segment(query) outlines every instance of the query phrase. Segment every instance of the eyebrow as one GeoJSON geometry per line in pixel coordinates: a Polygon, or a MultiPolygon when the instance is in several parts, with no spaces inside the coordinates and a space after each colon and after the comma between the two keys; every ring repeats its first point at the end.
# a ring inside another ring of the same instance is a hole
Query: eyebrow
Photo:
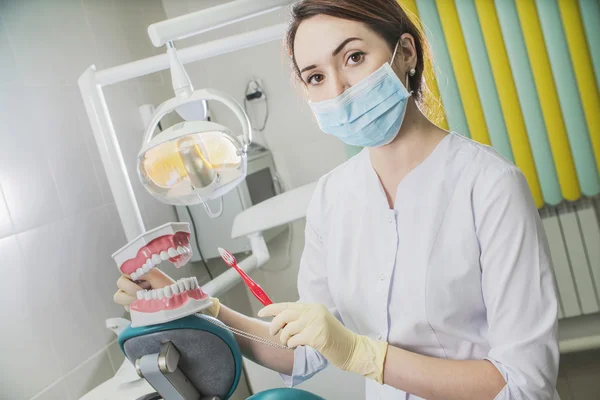
{"type": "MultiPolygon", "coordinates": [[[[349,43],[356,40],[362,40],[361,38],[355,37],[350,37],[345,40],[332,52],[332,56],[334,56],[334,57],[349,43]]],[[[316,65],[313,64],[308,66],[304,68],[300,71],[301,74],[306,71],[308,70],[315,69],[316,65]]]]}

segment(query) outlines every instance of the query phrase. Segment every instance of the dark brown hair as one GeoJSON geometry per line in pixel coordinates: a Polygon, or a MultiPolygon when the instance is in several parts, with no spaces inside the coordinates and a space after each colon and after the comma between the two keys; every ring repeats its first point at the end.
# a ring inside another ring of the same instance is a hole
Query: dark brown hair
{"type": "Polygon", "coordinates": [[[423,78],[425,58],[428,54],[428,47],[421,28],[412,21],[396,0],[303,0],[292,7],[291,19],[286,38],[287,51],[292,61],[293,67],[297,75],[301,75],[294,55],[294,43],[298,27],[305,20],[318,15],[326,15],[343,19],[357,21],[363,23],[373,31],[381,36],[393,50],[401,35],[407,32],[413,36],[417,55],[416,74],[409,78],[411,88],[414,92],[415,100],[422,102],[423,78]]]}

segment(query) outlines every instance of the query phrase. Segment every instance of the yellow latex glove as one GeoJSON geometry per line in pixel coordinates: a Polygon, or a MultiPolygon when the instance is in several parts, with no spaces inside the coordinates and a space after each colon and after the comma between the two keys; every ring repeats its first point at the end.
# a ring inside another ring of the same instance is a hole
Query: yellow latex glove
{"type": "Polygon", "coordinates": [[[219,313],[221,305],[219,299],[214,297],[211,297],[212,305],[206,309],[200,312],[203,314],[216,318],[218,318],[219,313]]]}
{"type": "Polygon", "coordinates": [[[356,334],[347,328],[321,304],[287,303],[280,303],[267,306],[258,312],[259,317],[274,316],[270,328],[271,336],[280,333],[280,341],[290,347],[309,346],[320,352],[327,360],[343,370],[354,372],[375,380],[379,383],[383,383],[383,369],[388,346],[386,342],[374,340],[365,336],[356,334]]]}

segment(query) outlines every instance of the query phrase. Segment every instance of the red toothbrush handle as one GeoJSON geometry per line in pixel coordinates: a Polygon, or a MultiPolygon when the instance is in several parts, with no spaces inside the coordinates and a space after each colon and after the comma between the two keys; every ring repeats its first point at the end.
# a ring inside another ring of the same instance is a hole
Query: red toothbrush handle
{"type": "Polygon", "coordinates": [[[255,282],[236,264],[233,264],[234,267],[240,275],[248,287],[256,298],[265,306],[266,306],[274,303],[272,301],[260,286],[255,282]]]}
{"type": "Polygon", "coordinates": [[[264,292],[260,286],[256,284],[256,286],[255,287],[251,287],[251,290],[254,295],[264,306],[267,306],[274,303],[272,301],[268,296],[265,292],[264,292]]]}

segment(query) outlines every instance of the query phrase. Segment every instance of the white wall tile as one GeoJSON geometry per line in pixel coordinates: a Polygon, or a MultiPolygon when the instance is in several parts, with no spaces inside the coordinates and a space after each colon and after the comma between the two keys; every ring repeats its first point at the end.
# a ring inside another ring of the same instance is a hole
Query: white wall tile
{"type": "Polygon", "coordinates": [[[166,14],[167,18],[174,18],[191,12],[190,8],[189,8],[187,0],[171,0],[167,1],[163,1],[163,7],[166,14]]]}
{"type": "Polygon", "coordinates": [[[38,114],[35,119],[41,142],[55,180],[64,215],[73,215],[82,211],[97,207],[103,204],[102,194],[86,144],[85,137],[85,131],[90,125],[84,122],[85,112],[77,85],[62,86],[46,85],[48,86],[26,88],[26,101],[38,114]]]}
{"type": "Polygon", "coordinates": [[[26,265],[27,276],[31,283],[33,293],[29,297],[34,303],[32,307],[36,318],[42,323],[63,328],[47,332],[55,349],[60,356],[59,365],[63,371],[69,371],[85,360],[91,354],[103,348],[114,338],[114,334],[104,327],[105,318],[121,316],[123,309],[112,302],[112,297],[116,289],[115,284],[119,274],[110,254],[124,244],[124,235],[114,212],[102,207],[59,222],[22,233],[19,237],[24,253],[28,255],[26,265]]]}
{"type": "Polygon", "coordinates": [[[51,38],[50,49],[57,64],[58,72],[51,82],[58,83],[76,85],[78,77],[98,58],[94,37],[81,0],[47,0],[46,20],[51,21],[51,38]]]}
{"type": "MultiPolygon", "coordinates": [[[[22,252],[16,237],[10,236],[0,240],[0,252],[2,259],[0,266],[0,272],[4,276],[10,277],[10,281],[5,284],[0,292],[0,319],[3,323],[3,328],[0,332],[0,353],[2,357],[0,361],[0,384],[2,398],[14,400],[28,399],[58,379],[64,371],[60,367],[52,347],[49,333],[51,325],[41,323],[36,315],[32,313],[30,297],[34,294],[38,286],[44,286],[45,282],[41,281],[36,285],[36,280],[30,281],[31,272],[26,269],[22,252]]],[[[44,257],[37,257],[42,263],[44,257]]]]}
{"type": "MultiPolygon", "coordinates": [[[[146,7],[155,8],[162,8],[160,2],[156,0],[141,1],[132,0],[134,1],[115,1],[116,15],[119,20],[129,52],[133,60],[143,59],[157,54],[161,54],[165,52],[165,47],[158,49],[153,46],[147,33],[147,28],[149,24],[166,18],[160,18],[157,20],[157,13],[151,13],[145,10],[146,7]]],[[[159,72],[139,78],[145,82],[151,82],[157,84],[162,84],[162,76],[159,72]]]]}
{"type": "Polygon", "coordinates": [[[114,372],[115,374],[124,361],[125,357],[118,343],[118,341],[113,341],[107,348],[107,352],[114,372]]]}
{"type": "Polygon", "coordinates": [[[2,15],[3,5],[0,3],[0,76],[0,83],[6,83],[15,82],[19,77],[13,52],[11,46],[8,33],[2,15]]]}
{"type": "Polygon", "coordinates": [[[29,0],[27,1],[7,1],[3,2],[2,16],[13,48],[16,65],[22,79],[29,84],[44,84],[52,82],[60,73],[60,61],[56,51],[58,44],[54,42],[54,22],[47,16],[52,6],[52,0],[29,0]]]}
{"type": "Polygon", "coordinates": [[[47,132],[38,131],[37,125],[33,123],[34,117],[39,110],[33,109],[23,95],[24,89],[20,84],[6,84],[0,92],[0,144],[0,182],[2,186],[5,200],[13,222],[15,231],[19,232],[37,226],[54,221],[63,216],[54,177],[43,149],[43,145],[39,137],[47,132]]]}
{"type": "Polygon", "coordinates": [[[11,234],[14,232],[12,221],[9,213],[8,208],[5,202],[2,187],[0,184],[0,239],[11,234]]]}
{"type": "Polygon", "coordinates": [[[82,133],[89,156],[88,162],[92,165],[95,176],[101,193],[103,204],[114,202],[106,173],[92,129],[87,118],[87,113],[82,125],[82,133]]]}
{"type": "Polygon", "coordinates": [[[49,169],[49,165],[43,153],[32,152],[28,154],[24,151],[15,150],[23,157],[13,160],[12,168],[4,171],[9,175],[8,179],[3,180],[2,184],[6,203],[13,220],[15,231],[22,231],[60,218],[62,213],[57,191],[54,183],[54,179],[49,169]]]}
{"type": "Polygon", "coordinates": [[[116,287],[116,282],[121,274],[111,256],[116,251],[128,242],[123,229],[115,204],[109,204],[90,216],[89,224],[86,228],[90,240],[85,244],[86,254],[91,257],[90,270],[88,275],[95,283],[91,294],[95,295],[99,314],[103,330],[110,333],[109,340],[114,339],[114,333],[104,328],[104,319],[124,315],[124,308],[115,304],[112,300],[116,287]]]}
{"type": "Polygon", "coordinates": [[[345,146],[342,142],[331,136],[324,135],[322,139],[318,141],[310,143],[298,144],[294,146],[294,151],[286,155],[286,163],[289,169],[289,173],[292,184],[295,187],[310,183],[315,181],[325,173],[335,168],[346,160],[345,146]]]}
{"type": "Polygon", "coordinates": [[[133,59],[128,46],[121,24],[121,20],[117,17],[117,13],[114,0],[99,1],[97,0],[83,0],[84,11],[92,33],[97,53],[97,58],[94,62],[98,69],[101,69],[132,61],[133,59]]]}
{"type": "Polygon", "coordinates": [[[70,396],[70,399],[74,400],[78,399],[102,383],[111,378],[114,374],[106,351],[102,351],[81,365],[75,370],[65,377],[64,381],[70,396]]]}
{"type": "Polygon", "coordinates": [[[69,394],[66,386],[63,381],[58,381],[32,398],[30,400],[65,400],[69,399],[69,394]]]}

